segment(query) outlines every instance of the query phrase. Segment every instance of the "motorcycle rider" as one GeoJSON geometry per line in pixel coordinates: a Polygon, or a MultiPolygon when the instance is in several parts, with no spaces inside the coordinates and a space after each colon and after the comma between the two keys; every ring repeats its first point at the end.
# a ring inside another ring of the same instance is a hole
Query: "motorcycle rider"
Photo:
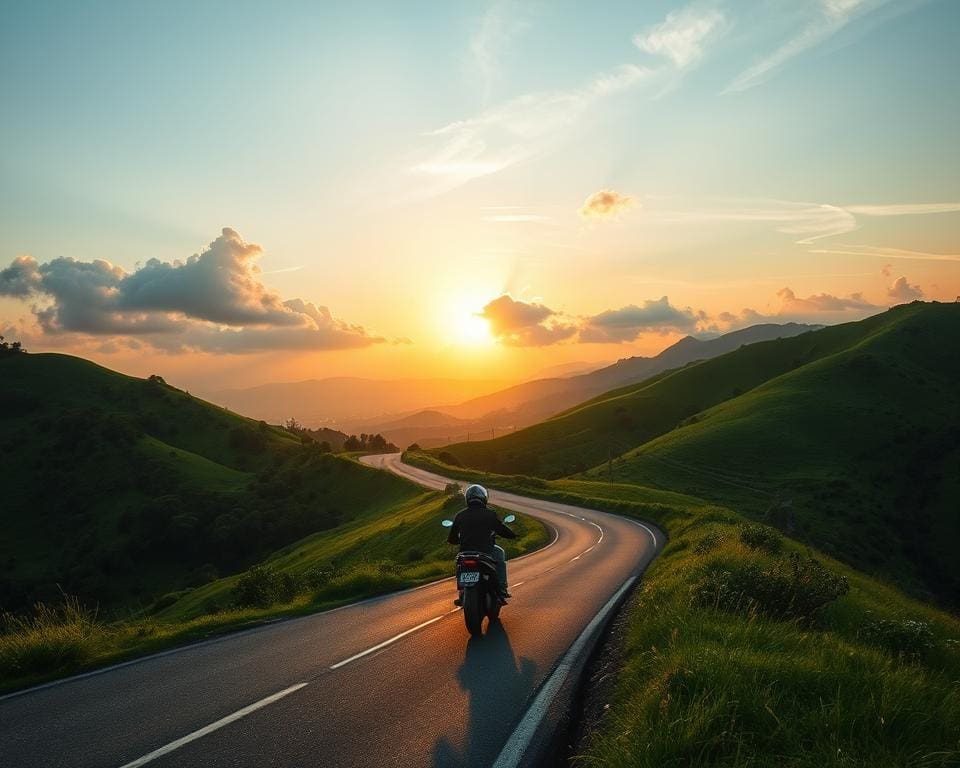
{"type": "MultiPolygon", "coordinates": [[[[470,484],[464,492],[467,507],[455,516],[448,538],[448,543],[458,545],[461,551],[473,551],[482,552],[492,556],[496,561],[501,603],[511,596],[507,588],[506,556],[503,548],[495,544],[495,534],[509,538],[516,538],[516,534],[501,521],[494,510],[487,506],[488,496],[487,490],[482,485],[470,484]]],[[[460,595],[454,603],[462,606],[462,589],[460,595]]]]}

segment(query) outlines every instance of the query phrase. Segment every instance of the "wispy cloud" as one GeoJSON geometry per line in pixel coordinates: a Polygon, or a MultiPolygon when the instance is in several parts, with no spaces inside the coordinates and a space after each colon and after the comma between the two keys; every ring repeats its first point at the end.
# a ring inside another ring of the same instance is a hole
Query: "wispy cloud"
{"type": "MultiPolygon", "coordinates": [[[[885,205],[838,205],[797,201],[741,199],[716,199],[698,207],[674,209],[652,205],[645,209],[646,216],[662,220],[682,223],[706,221],[729,222],[768,222],[779,232],[797,237],[797,244],[810,244],[818,240],[851,232],[859,228],[858,216],[872,217],[914,215],[927,215],[960,212],[960,203],[889,204],[885,205]]],[[[890,258],[923,258],[924,254],[910,255],[917,252],[903,251],[898,255],[890,254],[890,258]]],[[[933,260],[955,260],[951,255],[925,254],[926,258],[933,260]]],[[[813,250],[817,253],[848,253],[844,250],[813,250]]],[[[849,246],[851,250],[867,246],[849,246]]],[[[879,255],[887,249],[876,249],[879,255]]]]}
{"type": "Polygon", "coordinates": [[[653,71],[634,65],[625,65],[597,76],[586,86],[577,90],[540,92],[523,95],[485,111],[478,116],[446,125],[428,134],[440,147],[429,151],[423,159],[412,164],[411,171],[430,177],[428,193],[440,193],[457,187],[471,180],[496,173],[547,149],[550,141],[562,131],[579,120],[589,108],[603,98],[631,88],[651,75],[653,71]]]}
{"type": "Polygon", "coordinates": [[[809,2],[806,7],[811,9],[812,15],[796,34],[771,53],[758,61],[737,76],[725,89],[723,93],[741,92],[761,84],[771,77],[784,64],[798,55],[827,41],[854,21],[871,13],[888,4],[892,0],[820,0],[820,2],[809,2]]]}
{"type": "Polygon", "coordinates": [[[471,36],[468,47],[470,64],[480,78],[482,103],[487,104],[500,77],[501,59],[508,44],[528,25],[520,16],[515,4],[509,0],[498,0],[491,4],[480,20],[475,33],[471,36]]]}
{"type": "Polygon", "coordinates": [[[856,245],[840,244],[833,248],[824,248],[812,249],[811,253],[834,255],[872,256],[883,259],[894,259],[928,261],[939,261],[960,262],[960,254],[952,254],[936,253],[896,248],[867,245],[856,245]]]}
{"type": "Polygon", "coordinates": [[[845,209],[834,205],[778,200],[757,200],[721,199],[712,201],[709,206],[685,209],[650,208],[645,215],[653,216],[662,220],[682,223],[711,221],[724,222],[750,222],[771,223],[779,232],[799,237],[797,242],[806,244],[819,239],[849,232],[857,228],[856,217],[845,209]]]}
{"type": "Polygon", "coordinates": [[[706,42],[720,35],[728,23],[724,15],[715,7],[689,6],[680,10],[671,12],[662,23],[634,36],[634,45],[642,51],[669,59],[676,68],[682,70],[697,64],[704,56],[706,42]]]}
{"type": "MultiPolygon", "coordinates": [[[[578,88],[531,92],[487,108],[475,116],[447,124],[427,134],[428,146],[407,163],[408,169],[424,178],[425,188],[421,194],[439,194],[478,178],[494,174],[555,147],[563,132],[592,112],[605,100],[643,85],[667,85],[703,59],[709,41],[718,35],[725,19],[719,11],[695,6],[669,14],[664,22],[640,33],[633,39],[637,46],[658,59],[652,66],[644,66],[630,62],[597,73],[578,88]]],[[[472,43],[490,73],[493,65],[489,50],[497,24],[490,20],[490,28],[472,43]]]]}
{"type": "Polygon", "coordinates": [[[934,203],[874,205],[852,205],[844,206],[850,213],[877,217],[911,215],[919,215],[960,212],[960,202],[945,202],[943,203],[934,203]]]}

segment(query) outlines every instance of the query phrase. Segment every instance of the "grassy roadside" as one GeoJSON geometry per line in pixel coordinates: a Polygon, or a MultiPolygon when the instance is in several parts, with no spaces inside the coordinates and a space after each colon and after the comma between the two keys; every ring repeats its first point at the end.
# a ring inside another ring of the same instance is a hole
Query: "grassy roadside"
{"type": "Polygon", "coordinates": [[[648,570],[630,612],[622,665],[600,725],[580,747],[572,762],[578,766],[936,766],[960,765],[960,620],[913,599],[898,590],[725,509],[688,496],[623,484],[570,480],[549,481],[519,476],[496,476],[449,467],[422,453],[408,453],[404,460],[442,474],[489,483],[492,487],[634,516],[656,523],[670,534],[668,545],[648,570]]]}
{"type": "MultiPolygon", "coordinates": [[[[304,615],[443,578],[452,572],[452,551],[438,522],[461,506],[462,498],[431,491],[375,511],[339,527],[309,536],[276,552],[255,567],[196,588],[166,595],[148,610],[114,621],[104,621],[74,598],[66,598],[61,606],[39,606],[32,618],[0,617],[0,694],[283,617],[304,615]]],[[[534,550],[548,542],[547,528],[530,517],[520,515],[512,526],[520,536],[504,544],[512,557],[534,550]]]]}

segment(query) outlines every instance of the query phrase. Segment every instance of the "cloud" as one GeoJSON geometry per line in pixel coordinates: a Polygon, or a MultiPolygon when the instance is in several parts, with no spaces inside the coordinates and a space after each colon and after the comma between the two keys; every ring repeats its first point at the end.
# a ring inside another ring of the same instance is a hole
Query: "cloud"
{"type": "Polygon", "coordinates": [[[812,249],[810,253],[841,255],[871,256],[885,259],[960,262],[960,254],[947,254],[926,252],[895,248],[866,245],[851,245],[839,244],[835,247],[828,249],[812,249]]]}
{"type": "Polygon", "coordinates": [[[960,202],[944,202],[942,203],[912,203],[877,205],[846,205],[845,209],[855,214],[877,217],[911,215],[921,215],[960,212],[960,202]]]}
{"type": "Polygon", "coordinates": [[[582,217],[587,218],[610,219],[616,218],[621,212],[635,205],[635,199],[612,190],[604,189],[590,195],[585,201],[579,212],[582,217]]]}
{"type": "Polygon", "coordinates": [[[846,233],[857,229],[858,224],[855,216],[842,207],[826,204],[790,201],[755,199],[714,199],[708,207],[679,209],[645,208],[647,216],[669,222],[685,224],[700,222],[752,222],[773,224],[778,232],[796,237],[798,243],[807,244],[819,239],[846,233]]]}
{"type": "Polygon", "coordinates": [[[881,308],[865,300],[861,293],[854,293],[847,297],[839,297],[824,293],[814,295],[804,298],[797,297],[794,291],[787,286],[776,292],[782,303],[780,311],[781,315],[811,314],[835,312],[844,312],[850,310],[875,310],[881,308]]]}
{"type": "Polygon", "coordinates": [[[885,277],[890,277],[892,269],[892,264],[885,264],[881,270],[881,275],[885,277]]]}
{"type": "Polygon", "coordinates": [[[482,102],[487,103],[500,74],[500,60],[506,47],[517,34],[529,25],[517,17],[517,11],[509,0],[499,0],[491,4],[481,19],[476,32],[471,36],[469,44],[470,63],[481,79],[482,102]]]}
{"type": "Polygon", "coordinates": [[[855,20],[881,8],[888,4],[891,0],[821,0],[817,3],[811,2],[801,4],[801,8],[812,9],[813,14],[795,35],[788,40],[772,53],[758,61],[741,73],[724,89],[723,93],[742,92],[763,83],[775,74],[777,70],[787,62],[807,50],[819,45],[831,38],[855,20]]]}
{"type": "MultiPolygon", "coordinates": [[[[409,171],[422,177],[425,185],[420,194],[441,194],[478,178],[496,173],[554,148],[566,130],[597,110],[604,100],[642,85],[669,85],[704,57],[708,41],[716,36],[726,20],[718,11],[700,10],[691,7],[668,15],[664,22],[636,36],[633,41],[641,49],[658,57],[658,66],[643,66],[627,62],[595,74],[579,87],[530,92],[482,110],[478,115],[449,123],[427,134],[429,146],[418,152],[405,164],[409,171]]],[[[496,64],[495,44],[502,39],[500,6],[491,9],[471,47],[485,81],[484,92],[488,94],[496,64]]]]}
{"type": "Polygon", "coordinates": [[[488,321],[491,332],[502,344],[521,347],[550,345],[572,337],[576,332],[576,326],[560,320],[559,313],[542,304],[515,300],[508,294],[503,294],[485,305],[482,311],[478,315],[488,321]]]}
{"type": "Polygon", "coordinates": [[[285,300],[262,284],[256,261],[263,252],[259,245],[244,242],[234,230],[227,228],[206,249],[182,262],[162,262],[153,258],[131,274],[104,260],[83,262],[70,258],[58,258],[40,265],[31,257],[20,257],[0,273],[0,294],[38,301],[32,308],[39,327],[47,335],[84,334],[99,336],[137,336],[158,348],[172,351],[191,349],[219,352],[241,352],[271,349],[336,349],[363,346],[384,340],[370,335],[363,328],[335,319],[327,308],[299,299],[285,300]]]}
{"type": "MultiPolygon", "coordinates": [[[[960,212],[960,203],[949,202],[941,203],[870,205],[842,205],[769,199],[711,199],[708,206],[673,209],[657,207],[657,199],[653,198],[645,210],[646,217],[684,224],[703,221],[771,223],[781,233],[796,236],[797,244],[810,244],[817,240],[852,232],[859,228],[858,216],[876,217],[880,216],[927,215],[960,212]]],[[[879,251],[890,251],[890,258],[907,258],[910,251],[900,251],[900,256],[894,255],[897,249],[875,249],[879,251]]],[[[958,256],[946,255],[942,256],[926,255],[937,260],[956,260],[958,256]]],[[[846,251],[813,250],[814,253],[846,253],[846,251]]],[[[858,249],[864,246],[850,246],[858,249]]]]}
{"type": "Polygon", "coordinates": [[[429,178],[431,194],[447,191],[474,179],[496,173],[548,149],[549,141],[576,122],[599,100],[632,87],[649,75],[649,70],[632,65],[624,65],[597,76],[585,87],[575,90],[546,91],[526,94],[485,110],[478,116],[454,122],[433,131],[428,136],[439,145],[411,164],[410,171],[429,178]]]}
{"type": "Polygon", "coordinates": [[[698,63],[704,56],[704,45],[709,39],[718,35],[726,25],[726,19],[720,11],[714,8],[702,8],[695,6],[689,6],[683,9],[669,13],[663,22],[635,36],[632,43],[639,49],[651,54],[666,57],[679,69],[684,69],[698,63]]]}
{"type": "Polygon", "coordinates": [[[17,256],[9,267],[0,271],[0,296],[9,296],[19,298],[27,298],[35,292],[42,279],[38,269],[38,262],[32,256],[17,256]]]}
{"type": "Polygon", "coordinates": [[[910,285],[904,276],[899,276],[887,290],[887,296],[899,303],[906,303],[923,298],[923,292],[918,285],[914,286],[910,285]]]}
{"type": "Polygon", "coordinates": [[[682,310],[672,306],[666,295],[657,300],[647,300],[641,306],[629,305],[616,310],[607,310],[591,317],[584,318],[579,331],[579,341],[587,343],[617,343],[635,340],[641,333],[648,332],[665,333],[673,331],[680,332],[691,332],[697,329],[698,321],[705,317],[700,313],[695,313],[689,308],[682,310]]]}

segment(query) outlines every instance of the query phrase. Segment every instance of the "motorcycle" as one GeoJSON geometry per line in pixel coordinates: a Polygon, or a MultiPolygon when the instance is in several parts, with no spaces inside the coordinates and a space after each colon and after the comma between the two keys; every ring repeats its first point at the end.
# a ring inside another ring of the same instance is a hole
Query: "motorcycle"
{"type": "MultiPolygon", "coordinates": [[[[472,636],[481,636],[483,619],[487,616],[490,623],[498,619],[502,605],[499,595],[500,590],[495,558],[485,553],[474,551],[461,551],[456,557],[456,576],[458,589],[462,595],[462,606],[466,628],[472,636]]],[[[505,517],[503,522],[508,524],[516,521],[516,516],[511,514],[505,517]]],[[[454,521],[446,519],[441,522],[444,527],[452,527],[454,521]]]]}

